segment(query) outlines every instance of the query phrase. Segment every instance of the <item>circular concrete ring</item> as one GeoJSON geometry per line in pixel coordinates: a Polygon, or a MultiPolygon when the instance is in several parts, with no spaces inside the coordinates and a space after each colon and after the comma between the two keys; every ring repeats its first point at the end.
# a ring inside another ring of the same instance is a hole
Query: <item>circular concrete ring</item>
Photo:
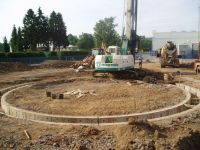
{"type": "MultiPolygon", "coordinates": [[[[200,110],[200,102],[199,104],[195,106],[191,109],[189,109],[185,111],[171,115],[158,118],[154,118],[149,120],[149,121],[154,122],[165,121],[163,120],[168,121],[172,121],[172,120],[177,118],[179,117],[183,117],[188,115],[195,111],[200,110]]],[[[186,90],[188,92],[198,97],[199,99],[200,97],[200,90],[196,88],[188,86],[189,85],[179,84],[175,84],[179,87],[186,90]]]]}
{"type": "Polygon", "coordinates": [[[11,116],[10,117],[22,119],[29,120],[36,122],[48,123],[53,124],[63,124],[84,125],[106,125],[123,124],[127,124],[130,118],[141,119],[153,119],[171,115],[187,110],[183,104],[190,103],[191,99],[191,95],[189,92],[179,85],[178,87],[183,90],[186,96],[186,98],[180,103],[179,104],[161,109],[148,112],[131,114],[127,115],[106,116],[71,116],[53,115],[42,113],[35,112],[15,107],[10,104],[6,101],[9,94],[22,88],[31,87],[31,85],[24,85],[11,90],[2,95],[1,102],[2,108],[7,116],[11,116]]]}

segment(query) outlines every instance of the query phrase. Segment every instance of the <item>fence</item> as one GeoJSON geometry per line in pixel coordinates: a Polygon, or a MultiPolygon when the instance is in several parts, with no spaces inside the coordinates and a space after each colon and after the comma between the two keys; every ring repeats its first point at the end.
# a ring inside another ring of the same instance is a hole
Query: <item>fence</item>
{"type": "Polygon", "coordinates": [[[46,60],[59,60],[74,61],[79,61],[85,58],[88,55],[69,55],[71,56],[67,56],[57,57],[58,56],[52,57],[47,57],[49,58],[45,57],[26,57],[10,58],[8,57],[4,58],[0,58],[0,62],[20,62],[28,64],[39,64],[46,60]]]}

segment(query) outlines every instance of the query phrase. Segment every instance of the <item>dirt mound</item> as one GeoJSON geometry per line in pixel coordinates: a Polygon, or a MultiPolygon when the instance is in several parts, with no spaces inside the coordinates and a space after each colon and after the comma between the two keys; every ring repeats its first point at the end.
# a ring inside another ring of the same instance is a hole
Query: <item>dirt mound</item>
{"type": "Polygon", "coordinates": [[[80,132],[80,136],[83,137],[96,136],[100,134],[102,132],[96,128],[92,127],[89,127],[83,126],[81,131],[80,132]]]}
{"type": "Polygon", "coordinates": [[[23,63],[19,62],[0,62],[0,73],[14,72],[17,71],[27,71],[31,69],[32,68],[27,65],[23,63]]]}
{"type": "Polygon", "coordinates": [[[199,131],[193,132],[195,131],[192,131],[189,136],[187,136],[181,139],[177,142],[177,149],[186,150],[195,150],[200,149],[200,133],[199,131]]]}
{"type": "Polygon", "coordinates": [[[180,68],[194,68],[194,62],[189,62],[191,63],[184,63],[180,64],[180,68]]]}
{"type": "Polygon", "coordinates": [[[40,63],[42,64],[36,67],[37,68],[41,69],[44,68],[64,68],[72,66],[75,62],[76,61],[71,61],[57,60],[48,60],[44,61],[43,63],[40,63]]]}

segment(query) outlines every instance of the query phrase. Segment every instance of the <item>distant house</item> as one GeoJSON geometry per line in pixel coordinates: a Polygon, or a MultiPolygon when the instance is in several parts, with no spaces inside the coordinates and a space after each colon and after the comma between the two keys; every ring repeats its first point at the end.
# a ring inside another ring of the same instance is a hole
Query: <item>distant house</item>
{"type": "Polygon", "coordinates": [[[68,45],[66,49],[68,50],[66,51],[77,51],[78,49],[78,47],[73,45],[69,45],[69,47],[68,45]]]}
{"type": "Polygon", "coordinates": [[[165,45],[167,41],[171,41],[175,43],[177,47],[178,51],[179,54],[186,58],[196,57],[198,52],[196,46],[197,48],[198,38],[198,32],[196,31],[187,32],[185,31],[178,32],[174,31],[170,32],[155,32],[154,30],[152,40],[152,50],[155,51],[159,50],[161,48],[165,45]]]}
{"type": "MultiPolygon", "coordinates": [[[[78,51],[79,50],[77,46],[71,45],[70,45],[65,48],[61,46],[59,50],[62,51],[78,51]]],[[[53,51],[53,44],[50,44],[50,51],[53,51]]],[[[58,51],[58,49],[54,49],[57,51],[58,51]]]]}

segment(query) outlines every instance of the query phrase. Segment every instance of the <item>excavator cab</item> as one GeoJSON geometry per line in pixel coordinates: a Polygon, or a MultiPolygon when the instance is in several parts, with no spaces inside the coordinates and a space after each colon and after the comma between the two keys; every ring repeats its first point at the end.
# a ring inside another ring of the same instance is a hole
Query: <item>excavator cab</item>
{"type": "Polygon", "coordinates": [[[106,52],[108,53],[106,54],[115,55],[120,55],[120,47],[116,46],[109,46],[106,52]]]}

